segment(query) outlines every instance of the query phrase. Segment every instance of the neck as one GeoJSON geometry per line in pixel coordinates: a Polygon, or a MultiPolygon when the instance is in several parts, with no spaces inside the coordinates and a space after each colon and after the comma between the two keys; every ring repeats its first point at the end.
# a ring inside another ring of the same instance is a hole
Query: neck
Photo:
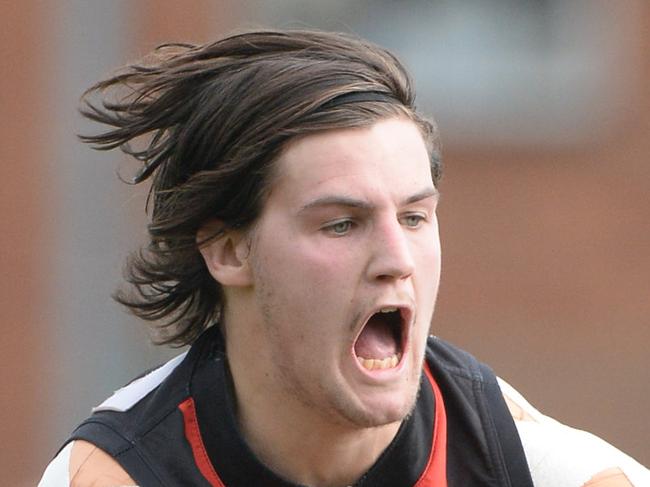
{"type": "Polygon", "coordinates": [[[256,378],[251,373],[250,362],[244,360],[240,365],[236,357],[228,357],[234,384],[238,419],[240,430],[248,445],[259,460],[278,475],[292,482],[313,487],[344,487],[353,484],[373,465],[395,436],[402,422],[397,422],[375,427],[364,428],[341,421],[333,421],[329,418],[324,418],[318,408],[309,407],[282,393],[265,377],[256,378]]]}
{"type": "MultiPolygon", "coordinates": [[[[300,485],[308,485],[314,487],[342,487],[351,485],[369,470],[394,437],[399,427],[399,423],[359,430],[325,427],[295,415],[288,417],[285,413],[280,416],[275,405],[271,414],[260,414],[260,410],[240,410],[239,420],[242,434],[258,459],[278,475],[300,485]]],[[[288,411],[284,404],[282,409],[288,411]]]]}

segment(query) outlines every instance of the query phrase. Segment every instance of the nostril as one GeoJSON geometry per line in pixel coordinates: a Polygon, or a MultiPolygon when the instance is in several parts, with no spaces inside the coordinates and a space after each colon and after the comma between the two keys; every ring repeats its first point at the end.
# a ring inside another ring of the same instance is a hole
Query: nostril
{"type": "Polygon", "coordinates": [[[403,274],[401,273],[387,273],[389,274],[384,274],[376,276],[376,279],[380,281],[392,281],[398,279],[404,279],[410,276],[412,274],[410,273],[403,274]]]}
{"type": "Polygon", "coordinates": [[[405,270],[396,267],[392,269],[375,275],[375,279],[379,281],[384,282],[406,279],[412,275],[412,269],[407,269],[405,270]]]}

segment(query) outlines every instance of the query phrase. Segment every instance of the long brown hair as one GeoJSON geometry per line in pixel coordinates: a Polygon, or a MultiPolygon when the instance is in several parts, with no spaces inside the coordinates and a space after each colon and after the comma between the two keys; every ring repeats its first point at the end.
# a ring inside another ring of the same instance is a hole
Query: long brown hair
{"type": "Polygon", "coordinates": [[[212,238],[218,238],[226,229],[250,227],[259,215],[271,179],[273,162],[290,139],[329,129],[366,126],[386,117],[407,116],[419,126],[430,153],[432,175],[436,185],[441,174],[437,128],[415,112],[413,87],[404,68],[391,53],[366,41],[345,34],[314,31],[256,31],[234,35],[206,45],[164,44],[141,62],[126,66],[119,73],[90,87],[82,96],[82,115],[111,127],[100,134],[80,136],[82,140],[101,150],[119,148],[143,163],[133,182],[152,180],[148,203],[150,207],[149,244],[130,256],[124,276],[133,289],[116,291],[114,298],[141,318],[154,322],[159,331],[157,343],[190,344],[204,329],[218,321],[224,304],[221,287],[209,274],[200,255],[196,238],[198,229],[209,220],[220,221],[221,227],[212,238]]]}

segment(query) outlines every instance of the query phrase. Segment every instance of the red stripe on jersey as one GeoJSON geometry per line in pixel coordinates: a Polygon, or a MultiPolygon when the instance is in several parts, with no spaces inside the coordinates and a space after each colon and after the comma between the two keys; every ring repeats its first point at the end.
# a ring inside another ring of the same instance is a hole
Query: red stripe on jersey
{"type": "Polygon", "coordinates": [[[191,397],[181,403],[178,407],[183,415],[185,436],[191,447],[195,462],[201,473],[212,487],[225,487],[225,486],[216,472],[209,459],[202,439],[198,424],[194,401],[191,397]]]}
{"type": "MultiPolygon", "coordinates": [[[[447,487],[446,468],[447,426],[445,409],[441,392],[430,371],[428,365],[425,365],[424,370],[433,390],[435,401],[435,412],[432,445],[428,461],[424,471],[413,487],[447,487]]],[[[194,402],[192,398],[188,398],[178,406],[184,417],[184,424],[185,436],[191,447],[196,464],[202,474],[212,487],[225,487],[211,463],[207,454],[199,429],[194,402]]]]}
{"type": "Polygon", "coordinates": [[[435,412],[432,445],[427,465],[422,475],[416,483],[414,487],[447,487],[446,468],[447,426],[446,412],[441,392],[431,373],[429,367],[425,364],[424,371],[433,389],[435,401],[435,412]]]}

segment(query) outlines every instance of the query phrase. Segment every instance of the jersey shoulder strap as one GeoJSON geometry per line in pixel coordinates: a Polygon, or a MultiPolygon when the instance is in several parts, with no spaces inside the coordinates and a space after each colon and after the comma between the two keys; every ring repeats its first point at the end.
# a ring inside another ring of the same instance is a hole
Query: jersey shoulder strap
{"type": "MultiPolygon", "coordinates": [[[[487,365],[481,363],[469,353],[456,347],[437,337],[429,337],[427,351],[427,361],[437,382],[441,388],[445,402],[449,404],[448,413],[450,428],[449,435],[453,434],[455,424],[463,424],[463,434],[472,435],[470,442],[474,441],[477,454],[486,453],[488,458],[482,460],[489,468],[492,477],[496,477],[497,485],[508,487],[534,487],[523,447],[513,419],[506,404],[494,373],[487,365]],[[472,425],[476,425],[479,430],[469,433],[465,430],[472,425]]],[[[453,442],[454,438],[449,437],[449,441],[453,442]]],[[[478,469],[475,464],[470,467],[478,469]]]]}
{"type": "Polygon", "coordinates": [[[190,397],[190,383],[195,370],[204,360],[210,360],[210,352],[217,347],[214,330],[208,329],[188,352],[134,381],[120,390],[94,410],[93,414],[74,430],[68,441],[85,440],[97,446],[114,458],[139,485],[157,487],[180,485],[178,479],[187,479],[190,485],[207,485],[197,468],[190,447],[177,439],[185,437],[183,413],[178,406],[190,397]]]}
{"type": "Polygon", "coordinates": [[[505,471],[513,487],[526,486],[533,487],[530,471],[522,444],[514,420],[506,403],[493,371],[486,364],[479,364],[484,381],[483,393],[491,415],[494,436],[498,441],[500,451],[505,471]]]}

